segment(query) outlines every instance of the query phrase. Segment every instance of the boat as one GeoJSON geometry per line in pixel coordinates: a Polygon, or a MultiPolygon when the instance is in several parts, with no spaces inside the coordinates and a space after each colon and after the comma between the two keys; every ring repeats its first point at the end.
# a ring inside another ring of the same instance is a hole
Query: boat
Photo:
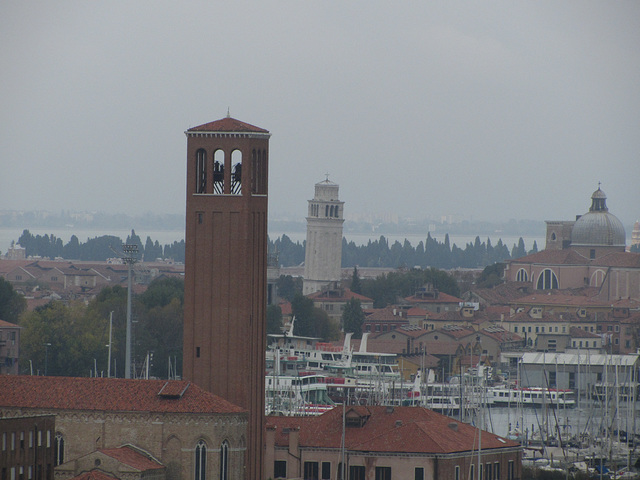
{"type": "Polygon", "coordinates": [[[510,406],[515,407],[520,405],[524,407],[541,407],[546,406],[552,408],[574,408],[576,405],[575,393],[571,390],[566,390],[537,387],[527,387],[525,388],[506,385],[487,387],[487,394],[488,404],[494,406],[510,406]]]}
{"type": "Polygon", "coordinates": [[[265,377],[265,414],[270,415],[283,415],[296,416],[319,415],[335,407],[335,403],[329,398],[326,377],[310,373],[304,373],[297,376],[274,374],[265,377]]]}
{"type": "Polygon", "coordinates": [[[460,402],[458,397],[449,394],[429,393],[429,385],[425,386],[422,382],[422,375],[419,369],[415,375],[413,387],[407,393],[407,397],[402,402],[402,406],[418,406],[425,407],[437,412],[450,416],[459,414],[460,410],[460,402]]]}

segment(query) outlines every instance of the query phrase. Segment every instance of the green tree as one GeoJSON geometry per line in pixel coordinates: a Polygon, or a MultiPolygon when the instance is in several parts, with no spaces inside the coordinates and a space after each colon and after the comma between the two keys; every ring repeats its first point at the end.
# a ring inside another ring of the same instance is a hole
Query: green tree
{"type": "Polygon", "coordinates": [[[344,333],[353,333],[353,338],[362,338],[362,327],[365,317],[364,313],[362,309],[360,299],[352,298],[345,304],[342,315],[342,322],[344,333]]]}
{"type": "Polygon", "coordinates": [[[362,286],[359,275],[357,267],[355,265],[352,275],[350,290],[355,293],[360,294],[362,293],[362,286]]]}
{"type": "Polygon", "coordinates": [[[184,302],[184,279],[173,277],[163,277],[152,281],[146,290],[139,299],[146,309],[151,309],[155,307],[163,307],[169,304],[176,298],[181,306],[184,302]]]}
{"type": "Polygon", "coordinates": [[[87,376],[94,369],[94,365],[98,366],[99,371],[106,369],[107,351],[105,347],[108,340],[108,322],[87,311],[86,307],[80,302],[67,305],[61,302],[54,301],[23,316],[21,338],[21,364],[26,371],[32,365],[35,372],[57,376],[87,376]]]}
{"type": "Polygon", "coordinates": [[[150,375],[160,378],[168,378],[170,361],[177,375],[181,375],[182,367],[183,321],[183,305],[179,296],[171,296],[169,303],[156,305],[147,310],[142,310],[138,316],[139,320],[136,329],[136,350],[137,364],[142,365],[145,357],[149,354],[149,367],[150,375]]]}
{"type": "Polygon", "coordinates": [[[0,319],[13,324],[18,324],[20,316],[26,309],[26,302],[25,298],[14,290],[13,285],[2,277],[0,277],[0,319]]]}
{"type": "Polygon", "coordinates": [[[485,288],[491,288],[504,282],[503,277],[505,265],[504,263],[495,263],[484,268],[476,283],[478,287],[485,288]]]}
{"type": "Polygon", "coordinates": [[[282,311],[280,306],[276,305],[267,305],[266,318],[267,324],[266,326],[267,334],[281,334],[282,320],[282,311]]]}
{"type": "Polygon", "coordinates": [[[292,312],[295,317],[294,333],[295,335],[320,338],[327,341],[335,340],[340,338],[340,330],[337,324],[330,319],[325,311],[314,307],[312,300],[306,297],[301,294],[297,294],[292,301],[292,312]]]}
{"type": "Polygon", "coordinates": [[[291,275],[281,275],[276,282],[277,292],[278,290],[278,296],[290,302],[292,302],[295,296],[302,293],[302,281],[299,277],[294,279],[291,275]]]}
{"type": "Polygon", "coordinates": [[[292,306],[292,314],[295,318],[294,330],[294,334],[300,336],[314,336],[313,317],[313,301],[300,293],[296,293],[291,302],[292,306]]]}

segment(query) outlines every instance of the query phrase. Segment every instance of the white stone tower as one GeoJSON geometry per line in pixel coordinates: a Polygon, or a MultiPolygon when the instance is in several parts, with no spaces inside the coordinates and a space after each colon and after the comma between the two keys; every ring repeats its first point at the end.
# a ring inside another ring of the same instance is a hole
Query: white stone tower
{"type": "Polygon", "coordinates": [[[313,199],[308,201],[307,230],[303,294],[307,295],[320,290],[326,285],[332,282],[341,280],[342,232],[344,203],[339,200],[338,194],[339,186],[328,180],[328,175],[326,180],[315,185],[315,195],[313,199]]]}

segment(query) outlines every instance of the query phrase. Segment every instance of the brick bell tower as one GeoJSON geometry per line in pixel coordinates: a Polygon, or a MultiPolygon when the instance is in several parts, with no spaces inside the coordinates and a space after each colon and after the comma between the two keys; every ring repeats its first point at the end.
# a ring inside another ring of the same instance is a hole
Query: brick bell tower
{"type": "Polygon", "coordinates": [[[228,117],[187,130],[187,185],[186,216],[183,373],[185,379],[248,410],[249,420],[245,479],[263,479],[264,374],[265,370],[267,242],[267,200],[269,131],[228,117]]]}

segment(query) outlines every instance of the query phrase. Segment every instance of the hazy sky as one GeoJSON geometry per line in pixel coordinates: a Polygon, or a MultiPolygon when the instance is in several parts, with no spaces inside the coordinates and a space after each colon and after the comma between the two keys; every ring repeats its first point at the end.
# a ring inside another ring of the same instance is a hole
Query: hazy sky
{"type": "Polygon", "coordinates": [[[611,210],[627,225],[640,217],[640,1],[427,2],[351,1],[162,2],[154,1],[7,1],[0,2],[0,209],[93,210],[108,212],[183,212],[185,203],[186,129],[226,116],[228,107],[232,117],[270,130],[270,214],[304,218],[315,184],[328,174],[339,186],[346,213],[389,212],[417,218],[459,214],[478,219],[569,219],[588,210],[591,195],[600,180],[611,210]]]}

